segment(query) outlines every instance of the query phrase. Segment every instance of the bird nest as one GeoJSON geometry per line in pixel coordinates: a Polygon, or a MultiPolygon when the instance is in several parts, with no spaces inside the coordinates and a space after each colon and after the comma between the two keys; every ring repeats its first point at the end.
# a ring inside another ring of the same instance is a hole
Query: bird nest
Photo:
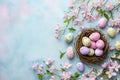
{"type": "Polygon", "coordinates": [[[82,60],[83,62],[95,64],[102,61],[106,58],[109,47],[109,45],[108,41],[102,32],[94,28],[88,28],[90,29],[86,29],[82,30],[81,34],[77,36],[77,38],[75,44],[76,51],[81,61],[82,60]],[[93,56],[83,55],[80,53],[80,49],[83,45],[82,42],[82,38],[86,36],[87,37],[89,37],[91,33],[94,33],[92,32],[96,32],[100,33],[100,38],[104,41],[105,45],[105,47],[103,49],[103,55],[102,56],[98,56],[94,55],[93,56]]]}

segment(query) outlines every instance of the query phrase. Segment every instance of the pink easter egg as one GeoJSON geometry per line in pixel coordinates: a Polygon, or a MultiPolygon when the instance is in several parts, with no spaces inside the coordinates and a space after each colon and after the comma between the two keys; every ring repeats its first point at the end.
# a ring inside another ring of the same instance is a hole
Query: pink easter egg
{"type": "Polygon", "coordinates": [[[100,39],[100,34],[97,32],[92,33],[89,37],[91,39],[89,40],[96,41],[100,39]]]}
{"type": "Polygon", "coordinates": [[[96,49],[95,51],[95,55],[98,56],[102,56],[103,54],[103,50],[100,49],[96,49]]]}
{"type": "Polygon", "coordinates": [[[91,46],[89,46],[93,49],[94,49],[98,48],[96,47],[96,43],[93,41],[91,41],[91,46]]]}
{"type": "Polygon", "coordinates": [[[96,47],[99,49],[103,49],[105,45],[104,41],[100,39],[100,41],[99,39],[96,43],[96,47]]]}
{"type": "Polygon", "coordinates": [[[104,28],[105,27],[107,23],[107,19],[105,18],[101,18],[98,22],[99,29],[100,28],[104,28]]]}

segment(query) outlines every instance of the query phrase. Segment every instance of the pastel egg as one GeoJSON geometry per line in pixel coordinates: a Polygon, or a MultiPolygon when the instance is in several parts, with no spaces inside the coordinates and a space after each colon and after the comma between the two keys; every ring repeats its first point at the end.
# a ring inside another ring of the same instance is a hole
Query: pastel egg
{"type": "Polygon", "coordinates": [[[90,47],[94,49],[98,48],[96,47],[96,43],[93,41],[91,41],[91,46],[90,47]]]}
{"type": "Polygon", "coordinates": [[[72,46],[69,46],[66,50],[67,57],[70,59],[72,59],[74,57],[74,53],[73,48],[72,46]]]}
{"type": "Polygon", "coordinates": [[[67,33],[69,34],[65,35],[65,41],[68,43],[72,42],[74,38],[73,33],[67,33]]]}
{"type": "Polygon", "coordinates": [[[102,56],[103,54],[103,50],[97,49],[95,51],[95,55],[98,56],[102,56]]]}
{"type": "Polygon", "coordinates": [[[89,37],[91,39],[89,40],[96,41],[100,39],[100,34],[97,32],[92,33],[89,37]]]}
{"type": "Polygon", "coordinates": [[[87,37],[83,37],[82,40],[83,45],[86,46],[90,46],[91,44],[91,40],[87,37]]]}
{"type": "Polygon", "coordinates": [[[80,72],[84,72],[85,68],[84,64],[82,62],[78,62],[80,63],[77,63],[77,68],[80,72]]]}
{"type": "Polygon", "coordinates": [[[115,29],[113,28],[108,28],[107,32],[110,37],[115,37],[116,33],[115,34],[115,29]]]}
{"type": "Polygon", "coordinates": [[[115,45],[115,49],[119,51],[120,51],[120,41],[116,41],[115,45]]]}
{"type": "Polygon", "coordinates": [[[80,48],[80,53],[83,55],[87,55],[89,52],[90,51],[88,47],[83,46],[83,47],[80,48]]]}
{"type": "Polygon", "coordinates": [[[103,49],[105,45],[104,41],[100,39],[100,41],[99,39],[96,43],[96,47],[100,49],[103,49]]]}
{"type": "Polygon", "coordinates": [[[105,18],[101,18],[98,22],[99,29],[100,28],[104,28],[105,27],[107,23],[107,19],[105,18]]]}
{"type": "Polygon", "coordinates": [[[89,56],[93,56],[94,54],[94,49],[90,48],[90,50],[88,54],[89,56]]]}

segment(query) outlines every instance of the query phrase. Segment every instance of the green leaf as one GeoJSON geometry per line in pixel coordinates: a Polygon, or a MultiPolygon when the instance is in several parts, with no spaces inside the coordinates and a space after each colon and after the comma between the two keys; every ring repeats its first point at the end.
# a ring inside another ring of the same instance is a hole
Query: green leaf
{"type": "Polygon", "coordinates": [[[75,72],[73,76],[71,76],[70,80],[77,80],[77,78],[81,75],[77,72],[75,72]]]}
{"type": "Polygon", "coordinates": [[[47,75],[48,74],[50,74],[52,73],[48,70],[46,70],[47,75]]]}
{"type": "Polygon", "coordinates": [[[99,9],[101,10],[98,10],[96,11],[102,14],[105,13],[105,10],[99,9]]]}
{"type": "Polygon", "coordinates": [[[69,29],[69,31],[75,31],[77,30],[73,27],[71,27],[67,29],[69,29]]]}
{"type": "Polygon", "coordinates": [[[63,68],[60,69],[63,71],[65,71],[65,69],[63,68]]]}
{"type": "Polygon", "coordinates": [[[109,18],[108,14],[104,13],[104,17],[108,20],[109,20],[109,18]]]}
{"type": "Polygon", "coordinates": [[[41,80],[42,80],[43,76],[43,74],[37,74],[38,78],[41,80]]]}
{"type": "Polygon", "coordinates": [[[65,23],[69,23],[69,19],[65,19],[64,22],[65,23]]]}
{"type": "Polygon", "coordinates": [[[65,53],[66,52],[61,52],[60,50],[60,59],[62,59],[65,53]]]}

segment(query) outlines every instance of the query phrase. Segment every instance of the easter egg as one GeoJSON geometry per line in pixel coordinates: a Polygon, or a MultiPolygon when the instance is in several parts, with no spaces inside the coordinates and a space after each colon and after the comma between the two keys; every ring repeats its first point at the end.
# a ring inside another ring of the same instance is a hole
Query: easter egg
{"type": "Polygon", "coordinates": [[[119,51],[120,51],[120,41],[116,41],[115,45],[115,49],[119,51]]]}
{"type": "Polygon", "coordinates": [[[89,37],[91,39],[89,40],[96,41],[100,39],[100,34],[97,32],[92,33],[89,37]]]}
{"type": "Polygon", "coordinates": [[[74,33],[67,33],[69,34],[65,35],[65,41],[68,43],[72,42],[74,37],[73,34],[74,33]]]}
{"type": "Polygon", "coordinates": [[[80,63],[77,63],[77,68],[80,72],[84,72],[84,70],[85,68],[83,63],[82,62],[78,62],[80,63]]]}
{"type": "Polygon", "coordinates": [[[104,28],[105,27],[107,23],[107,19],[105,18],[101,18],[98,22],[99,29],[100,28],[104,28]]]}
{"type": "Polygon", "coordinates": [[[83,37],[82,40],[83,45],[86,46],[90,46],[91,42],[91,40],[87,37],[83,37]]]}
{"type": "Polygon", "coordinates": [[[98,48],[96,47],[96,43],[93,41],[91,41],[91,46],[90,47],[94,49],[98,48]]]}
{"type": "Polygon", "coordinates": [[[96,43],[96,47],[100,49],[103,49],[105,45],[104,41],[100,39],[100,41],[99,39],[96,43]]]}
{"type": "Polygon", "coordinates": [[[74,57],[74,53],[73,48],[72,46],[69,46],[66,50],[67,57],[70,59],[72,59],[74,57]]]}
{"type": "Polygon", "coordinates": [[[97,49],[95,51],[95,55],[98,56],[102,56],[103,54],[103,50],[97,49]]]}
{"type": "Polygon", "coordinates": [[[90,50],[88,54],[89,56],[93,56],[94,54],[94,49],[90,48],[90,50]]]}
{"type": "Polygon", "coordinates": [[[87,55],[89,52],[90,51],[88,47],[83,46],[83,47],[80,48],[80,53],[83,55],[87,55]]]}
{"type": "Polygon", "coordinates": [[[115,34],[115,29],[113,28],[108,28],[107,32],[110,37],[115,37],[116,33],[115,34]]]}

